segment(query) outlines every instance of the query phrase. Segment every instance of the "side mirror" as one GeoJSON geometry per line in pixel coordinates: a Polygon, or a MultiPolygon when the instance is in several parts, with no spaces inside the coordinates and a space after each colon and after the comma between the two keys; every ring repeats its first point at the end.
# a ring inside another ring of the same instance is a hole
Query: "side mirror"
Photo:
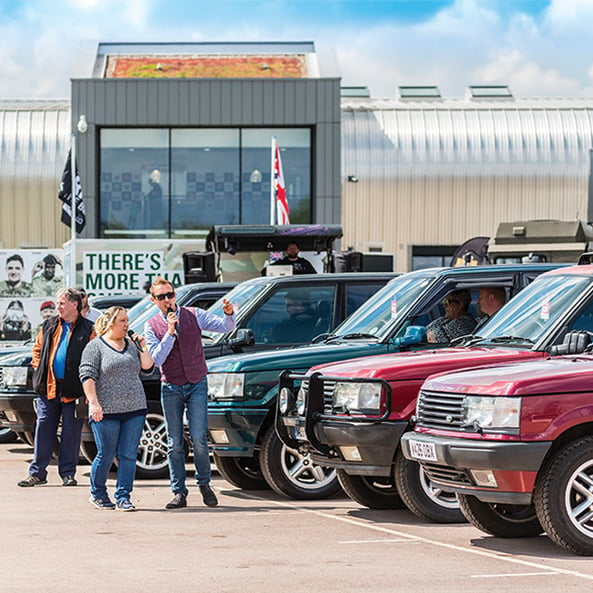
{"type": "Polygon", "coordinates": [[[403,337],[394,339],[394,345],[401,348],[403,347],[407,347],[425,342],[426,342],[426,330],[424,326],[409,326],[406,331],[403,337]]]}
{"type": "Polygon", "coordinates": [[[255,341],[252,330],[247,328],[241,328],[236,331],[235,336],[227,340],[228,346],[234,351],[239,351],[245,346],[253,345],[255,341]]]}

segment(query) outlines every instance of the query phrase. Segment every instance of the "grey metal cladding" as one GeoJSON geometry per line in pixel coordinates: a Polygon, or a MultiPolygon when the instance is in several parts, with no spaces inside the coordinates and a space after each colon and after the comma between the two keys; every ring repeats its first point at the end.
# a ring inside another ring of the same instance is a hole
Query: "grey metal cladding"
{"type": "Polygon", "coordinates": [[[145,80],[127,79],[86,79],[73,81],[72,92],[73,111],[82,110],[95,125],[169,125],[209,126],[213,125],[276,126],[280,125],[313,126],[321,122],[339,124],[340,118],[339,91],[339,79],[178,79],[145,80]]]}

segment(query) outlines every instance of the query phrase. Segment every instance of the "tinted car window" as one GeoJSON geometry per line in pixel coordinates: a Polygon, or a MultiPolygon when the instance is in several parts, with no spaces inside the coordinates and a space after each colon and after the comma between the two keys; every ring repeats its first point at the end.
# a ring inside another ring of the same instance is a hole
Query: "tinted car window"
{"type": "Polygon", "coordinates": [[[358,284],[346,286],[346,317],[350,316],[355,311],[373,295],[378,291],[376,282],[372,284],[358,284]]]}
{"type": "Polygon", "coordinates": [[[245,327],[252,330],[256,343],[275,343],[280,344],[309,342],[317,335],[324,332],[333,317],[336,297],[336,286],[300,286],[282,287],[275,291],[250,318],[246,320],[245,327]]]}

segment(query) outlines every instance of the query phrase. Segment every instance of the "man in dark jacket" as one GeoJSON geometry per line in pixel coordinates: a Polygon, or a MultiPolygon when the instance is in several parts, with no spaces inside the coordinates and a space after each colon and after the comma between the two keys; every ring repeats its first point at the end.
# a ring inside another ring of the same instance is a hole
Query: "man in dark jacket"
{"type": "Polygon", "coordinates": [[[58,458],[58,470],[64,486],[77,486],[75,475],[79,454],[82,425],[82,419],[75,417],[75,399],[84,396],[78,370],[83,349],[94,336],[93,323],[81,315],[82,301],[80,294],[71,287],[58,290],[56,300],[58,315],[47,319],[43,324],[33,347],[32,357],[33,375],[33,388],[38,395],[37,402],[37,417],[34,447],[34,456],[29,468],[29,476],[17,484],[22,487],[31,487],[47,483],[47,467],[51,459],[56,440],[58,426],[61,418],[62,426],[58,458]]]}

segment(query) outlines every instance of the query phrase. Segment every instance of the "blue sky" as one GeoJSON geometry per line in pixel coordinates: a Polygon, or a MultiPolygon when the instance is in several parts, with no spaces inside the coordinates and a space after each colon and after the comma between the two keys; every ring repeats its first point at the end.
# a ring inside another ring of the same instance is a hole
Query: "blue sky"
{"type": "Polygon", "coordinates": [[[593,96],[593,52],[589,52],[593,27],[593,0],[268,0],[0,0],[0,99],[70,98],[70,78],[89,77],[98,42],[113,41],[315,41],[326,73],[341,76],[343,85],[368,86],[374,97],[395,97],[398,85],[438,85],[445,96],[462,97],[468,84],[508,84],[517,97],[560,97],[593,96]]]}

